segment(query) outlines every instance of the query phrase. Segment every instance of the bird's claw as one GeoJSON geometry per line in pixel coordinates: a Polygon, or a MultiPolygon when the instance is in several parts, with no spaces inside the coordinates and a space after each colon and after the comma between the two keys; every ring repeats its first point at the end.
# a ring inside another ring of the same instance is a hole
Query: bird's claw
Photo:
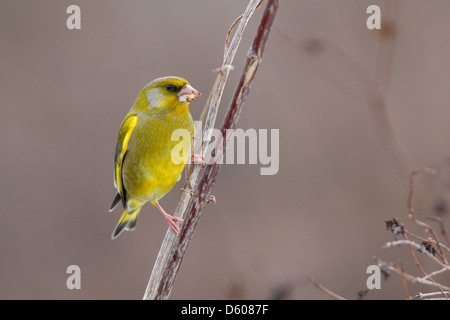
{"type": "Polygon", "coordinates": [[[192,162],[199,162],[204,168],[205,166],[205,164],[203,156],[200,154],[192,154],[191,159],[192,162]]]}
{"type": "Polygon", "coordinates": [[[180,228],[177,226],[175,222],[178,221],[183,222],[185,221],[181,218],[172,216],[168,214],[164,216],[166,217],[165,218],[171,228],[175,233],[179,233],[180,228]]]}

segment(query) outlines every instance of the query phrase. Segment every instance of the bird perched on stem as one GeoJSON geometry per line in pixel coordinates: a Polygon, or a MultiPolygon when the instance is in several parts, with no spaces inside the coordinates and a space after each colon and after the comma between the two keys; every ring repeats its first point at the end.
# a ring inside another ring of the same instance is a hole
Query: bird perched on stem
{"type": "Polygon", "coordinates": [[[123,230],[134,230],[140,210],[145,203],[150,202],[159,209],[173,231],[178,234],[179,228],[175,222],[184,222],[181,218],[172,216],[164,211],[158,202],[176,183],[181,178],[181,173],[188,159],[191,146],[191,139],[194,135],[193,120],[188,108],[189,102],[199,97],[200,93],[189,84],[185,79],[177,77],[162,77],[154,80],[144,87],[139,94],[133,106],[128,113],[122,123],[119,131],[114,160],[114,184],[118,192],[110,208],[111,212],[117,205],[121,201],[125,210],[120,219],[112,235],[113,239],[119,236],[123,230]],[[184,138],[182,142],[187,147],[179,152],[174,152],[179,144],[179,140],[173,139],[173,132],[178,129],[185,130],[189,138],[184,138]],[[181,160],[174,162],[174,154],[179,155],[181,160]]]}

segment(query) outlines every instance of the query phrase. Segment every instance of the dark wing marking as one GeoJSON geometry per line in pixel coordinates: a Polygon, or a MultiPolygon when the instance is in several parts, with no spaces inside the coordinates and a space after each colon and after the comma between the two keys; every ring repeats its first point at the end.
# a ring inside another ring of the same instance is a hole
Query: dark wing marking
{"type": "Polygon", "coordinates": [[[114,183],[118,191],[118,195],[115,197],[111,206],[112,210],[116,206],[121,198],[124,208],[126,205],[126,191],[123,185],[122,173],[122,169],[126,154],[127,154],[129,141],[137,122],[137,115],[131,114],[126,117],[122,123],[119,133],[114,160],[114,183]]]}

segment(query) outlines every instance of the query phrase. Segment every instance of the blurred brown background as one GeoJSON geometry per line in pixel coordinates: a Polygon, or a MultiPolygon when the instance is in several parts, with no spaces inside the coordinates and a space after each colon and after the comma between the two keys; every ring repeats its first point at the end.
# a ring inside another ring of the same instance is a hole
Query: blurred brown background
{"type": "MultiPolygon", "coordinates": [[[[403,264],[408,272],[418,275],[407,248],[381,249],[384,243],[392,239],[383,222],[395,216],[419,233],[407,218],[406,200],[408,189],[407,175],[400,171],[377,135],[360,80],[351,66],[354,62],[374,77],[388,58],[379,58],[392,47],[392,64],[380,79],[392,128],[412,160],[411,169],[427,165],[440,171],[436,177],[420,177],[415,202],[418,218],[435,215],[433,204],[448,195],[446,171],[450,155],[450,83],[447,78],[450,73],[450,1],[378,1],[385,19],[394,19],[397,25],[393,39],[387,29],[382,32],[366,29],[366,8],[375,1],[350,0],[281,1],[264,57],[237,127],[280,130],[280,170],[275,176],[260,176],[260,165],[225,165],[213,190],[218,202],[206,208],[181,267],[170,298],[177,299],[269,299],[288,282],[293,286],[286,299],[327,299],[331,298],[304,280],[308,273],[334,292],[355,299],[359,290],[366,288],[366,267],[374,263],[373,256],[403,264]],[[313,39],[318,46],[309,55],[304,45],[313,39]]],[[[107,212],[115,192],[113,185],[113,156],[119,125],[142,87],[157,76],[178,75],[187,78],[204,96],[190,105],[193,118],[197,120],[215,77],[211,70],[221,65],[225,33],[233,20],[243,12],[248,1],[21,1],[0,0],[0,206],[0,299],[141,299],[167,226],[157,209],[148,204],[143,208],[136,230],[113,241],[109,239],[122,211],[107,212]],[[81,6],[81,30],[66,29],[66,9],[71,3],[81,6]],[[81,290],[66,289],[66,268],[73,263],[81,267],[81,290]]],[[[222,101],[221,116],[230,101],[262,11],[252,19],[239,50],[222,101]]],[[[367,294],[368,299],[404,299],[400,276],[393,275],[382,287],[367,294]]],[[[180,195],[180,183],[160,202],[168,212],[173,212],[180,195]]],[[[423,267],[430,272],[437,265],[423,259],[423,267]]],[[[411,293],[430,290],[421,286],[409,286],[411,293]]],[[[445,226],[450,224],[444,210],[440,210],[445,226]]],[[[449,277],[435,279],[448,284],[449,277]]]]}

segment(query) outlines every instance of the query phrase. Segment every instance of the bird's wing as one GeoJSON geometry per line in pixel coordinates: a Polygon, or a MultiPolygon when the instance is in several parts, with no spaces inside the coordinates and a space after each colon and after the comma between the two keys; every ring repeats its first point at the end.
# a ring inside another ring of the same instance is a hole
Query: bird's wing
{"type": "MultiPolygon", "coordinates": [[[[128,144],[133,131],[136,125],[137,121],[137,115],[131,114],[126,116],[122,123],[119,133],[115,154],[114,163],[114,183],[117,189],[121,199],[124,207],[126,206],[126,191],[123,185],[122,173],[122,169],[126,154],[128,150],[128,144]]],[[[111,207],[113,209],[119,200],[117,195],[111,207]]]]}

